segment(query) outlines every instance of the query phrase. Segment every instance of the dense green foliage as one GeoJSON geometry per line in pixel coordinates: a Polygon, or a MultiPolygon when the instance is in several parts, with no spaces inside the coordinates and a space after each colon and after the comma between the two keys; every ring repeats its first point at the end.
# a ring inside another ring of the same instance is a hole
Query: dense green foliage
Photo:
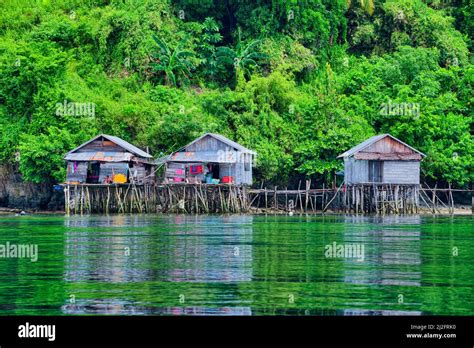
{"type": "Polygon", "coordinates": [[[256,179],[281,183],[308,176],[318,180],[329,179],[343,166],[337,155],[371,135],[388,132],[428,154],[422,165],[423,180],[465,186],[473,181],[474,145],[471,133],[474,71],[471,61],[473,18],[469,0],[434,1],[406,0],[365,1],[329,0],[283,1],[191,0],[4,0],[0,6],[0,161],[16,164],[26,180],[34,182],[64,180],[63,153],[100,132],[116,135],[150,149],[155,156],[175,150],[206,131],[219,132],[257,151],[256,179]],[[71,102],[95,104],[93,114],[58,112],[58,106],[71,102]],[[387,112],[383,105],[397,106],[387,112]]]}

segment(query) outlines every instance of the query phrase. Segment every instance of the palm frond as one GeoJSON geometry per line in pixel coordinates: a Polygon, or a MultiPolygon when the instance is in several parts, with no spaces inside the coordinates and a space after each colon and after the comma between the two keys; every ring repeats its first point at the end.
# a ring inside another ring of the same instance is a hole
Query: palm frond
{"type": "Polygon", "coordinates": [[[166,43],[161,39],[155,35],[153,33],[153,39],[157,44],[160,48],[163,54],[164,53],[170,56],[170,51],[166,43]]]}

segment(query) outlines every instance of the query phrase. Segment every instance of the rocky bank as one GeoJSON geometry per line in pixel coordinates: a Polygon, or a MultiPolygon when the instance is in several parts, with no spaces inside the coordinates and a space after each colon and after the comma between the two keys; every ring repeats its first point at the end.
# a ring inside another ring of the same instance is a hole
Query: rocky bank
{"type": "Polygon", "coordinates": [[[0,208],[5,208],[18,209],[30,211],[57,211],[64,210],[64,192],[54,190],[54,183],[43,183],[41,184],[27,183],[22,180],[22,177],[14,167],[8,166],[0,166],[0,208]]]}

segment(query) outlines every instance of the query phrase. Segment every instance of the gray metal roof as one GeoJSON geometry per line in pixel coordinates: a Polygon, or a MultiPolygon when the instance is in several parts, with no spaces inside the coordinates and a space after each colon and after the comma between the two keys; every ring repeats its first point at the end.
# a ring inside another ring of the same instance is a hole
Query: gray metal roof
{"type": "Polygon", "coordinates": [[[79,149],[97,139],[101,137],[103,137],[113,142],[128,151],[140,157],[147,158],[152,158],[152,156],[137,147],[118,137],[105,134],[100,134],[70,151],[66,154],[65,158],[79,149]]]}
{"type": "Polygon", "coordinates": [[[214,133],[206,133],[180,149],[177,151],[181,151],[207,136],[210,136],[222,142],[239,151],[256,155],[257,153],[233,141],[222,135],[214,133]]]}
{"type": "Polygon", "coordinates": [[[337,158],[354,156],[353,155],[358,152],[359,152],[367,147],[388,136],[397,141],[401,143],[424,157],[426,157],[426,155],[398,139],[389,134],[379,134],[381,135],[376,135],[371,137],[359,144],[350,149],[337,157],[337,158]]]}

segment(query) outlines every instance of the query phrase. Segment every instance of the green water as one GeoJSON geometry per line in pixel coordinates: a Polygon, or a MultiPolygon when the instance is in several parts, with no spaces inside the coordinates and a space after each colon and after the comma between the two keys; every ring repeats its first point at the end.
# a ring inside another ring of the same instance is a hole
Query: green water
{"type": "Polygon", "coordinates": [[[474,219],[470,216],[442,217],[421,216],[401,217],[306,216],[100,216],[82,217],[44,216],[0,216],[0,244],[38,244],[38,259],[35,263],[26,258],[0,258],[0,315],[70,315],[101,314],[140,315],[437,315],[474,315],[474,219]],[[357,245],[364,250],[363,260],[347,255],[343,257],[328,257],[325,253],[334,241],[338,245],[357,245]]]}

